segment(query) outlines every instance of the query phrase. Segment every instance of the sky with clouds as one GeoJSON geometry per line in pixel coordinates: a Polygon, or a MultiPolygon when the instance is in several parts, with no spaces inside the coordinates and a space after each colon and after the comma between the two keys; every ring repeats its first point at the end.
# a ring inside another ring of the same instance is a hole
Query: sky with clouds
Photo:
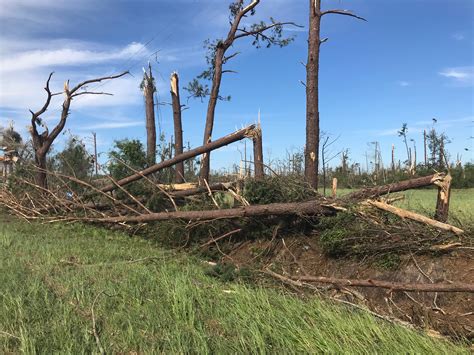
{"type": "MultiPolygon", "coordinates": [[[[13,120],[16,128],[26,136],[30,118],[29,109],[38,110],[45,100],[44,84],[50,72],[55,71],[51,84],[53,91],[60,91],[65,80],[70,80],[72,85],[86,79],[130,70],[132,75],[100,85],[100,90],[110,92],[113,96],[82,96],[73,101],[69,121],[56,149],[72,134],[87,137],[96,131],[103,160],[114,140],[129,137],[145,140],[144,102],[139,87],[143,68],[150,61],[155,73],[160,103],[157,112],[160,129],[169,136],[173,131],[168,78],[174,70],[179,71],[181,88],[206,67],[203,43],[207,38],[224,38],[228,29],[228,0],[0,0],[0,127],[13,120]]],[[[421,151],[423,130],[431,127],[433,118],[437,119],[436,127],[452,138],[448,148],[452,155],[461,154],[464,162],[473,161],[474,111],[474,36],[473,24],[474,2],[470,0],[401,0],[384,1],[368,0],[325,0],[322,8],[350,9],[369,21],[364,22],[345,16],[327,16],[323,19],[322,35],[330,39],[322,45],[320,70],[321,128],[335,137],[340,136],[333,150],[349,148],[352,161],[365,162],[364,153],[371,149],[370,142],[380,141],[384,160],[388,162],[392,143],[396,145],[397,159],[405,159],[403,145],[396,131],[407,122],[409,138],[413,138],[421,151]]],[[[231,102],[220,102],[217,109],[214,138],[256,121],[260,108],[266,159],[276,159],[304,145],[305,133],[305,69],[303,65],[307,55],[308,0],[262,0],[254,17],[244,20],[247,24],[272,17],[282,21],[293,21],[305,27],[285,29],[285,35],[295,37],[294,42],[286,48],[254,49],[246,38],[235,44],[234,50],[242,53],[226,65],[237,73],[224,76],[221,94],[233,96],[231,102]]],[[[186,92],[182,91],[183,101],[190,107],[182,113],[185,139],[193,146],[201,145],[205,119],[206,102],[186,98],[186,92]]],[[[236,144],[213,154],[213,168],[228,167],[239,161],[242,145],[236,144]]],[[[57,122],[62,99],[58,95],[44,116],[50,128],[57,122]]]]}

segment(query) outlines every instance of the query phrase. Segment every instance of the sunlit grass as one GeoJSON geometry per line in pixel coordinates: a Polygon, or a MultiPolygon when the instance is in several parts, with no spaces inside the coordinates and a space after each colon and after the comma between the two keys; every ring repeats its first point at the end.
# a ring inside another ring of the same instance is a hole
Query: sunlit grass
{"type": "Polygon", "coordinates": [[[205,275],[205,266],[198,260],[188,255],[163,250],[150,242],[105,230],[78,225],[70,226],[26,224],[18,221],[7,223],[0,217],[0,338],[0,353],[98,353],[98,347],[92,331],[92,307],[95,299],[94,311],[98,338],[106,352],[113,353],[271,353],[468,353],[468,349],[443,341],[435,340],[419,333],[378,320],[365,313],[330,303],[317,297],[302,300],[275,290],[237,283],[223,283],[205,275]]]}

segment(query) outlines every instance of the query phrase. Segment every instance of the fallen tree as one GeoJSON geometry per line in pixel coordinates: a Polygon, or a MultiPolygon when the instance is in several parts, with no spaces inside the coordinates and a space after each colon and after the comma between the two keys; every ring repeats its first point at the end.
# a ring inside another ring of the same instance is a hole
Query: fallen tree
{"type": "Polygon", "coordinates": [[[170,167],[178,163],[219,148],[248,137],[253,137],[253,132],[256,128],[255,124],[244,128],[226,136],[204,145],[175,156],[174,158],[161,162],[132,175],[119,180],[115,184],[111,184],[101,188],[101,192],[109,192],[118,188],[118,186],[123,186],[138,180],[162,169],[170,167]]]}
{"type": "Polygon", "coordinates": [[[437,221],[427,217],[414,212],[409,211],[393,206],[383,202],[377,201],[368,201],[369,204],[378,208],[382,210],[390,212],[402,218],[408,218],[431,226],[440,229],[447,231],[450,231],[456,234],[461,234],[465,232],[461,229],[451,225],[437,221]]]}
{"type": "Polygon", "coordinates": [[[309,282],[331,284],[341,287],[371,287],[388,289],[391,291],[426,292],[465,292],[474,293],[474,284],[456,282],[450,283],[405,283],[368,279],[369,280],[353,279],[347,279],[318,276],[294,276],[286,277],[269,270],[265,270],[265,272],[272,276],[281,280],[289,279],[298,282],[309,282]]]}
{"type": "MultiPolygon", "coordinates": [[[[145,214],[138,216],[120,216],[104,218],[77,218],[79,220],[96,223],[139,223],[157,221],[182,219],[183,220],[209,220],[227,218],[236,218],[262,216],[267,216],[271,215],[275,216],[284,215],[334,215],[336,209],[329,205],[324,205],[314,200],[310,201],[290,203],[277,203],[262,205],[244,206],[237,208],[217,210],[188,211],[164,212],[145,214]]],[[[76,220],[74,217],[68,220],[76,220]]]]}
{"type": "Polygon", "coordinates": [[[354,200],[361,200],[378,197],[385,194],[397,192],[424,187],[440,182],[444,181],[447,176],[443,173],[437,173],[432,175],[402,181],[385,185],[362,189],[344,196],[342,199],[347,201],[354,200]]]}

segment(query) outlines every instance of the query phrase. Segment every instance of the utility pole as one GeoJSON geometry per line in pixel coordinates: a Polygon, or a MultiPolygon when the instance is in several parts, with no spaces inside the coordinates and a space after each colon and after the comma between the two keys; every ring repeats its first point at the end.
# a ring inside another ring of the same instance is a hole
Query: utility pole
{"type": "Polygon", "coordinates": [[[96,132],[92,132],[93,139],[94,151],[94,156],[95,172],[96,178],[98,175],[98,160],[97,145],[96,132]]]}

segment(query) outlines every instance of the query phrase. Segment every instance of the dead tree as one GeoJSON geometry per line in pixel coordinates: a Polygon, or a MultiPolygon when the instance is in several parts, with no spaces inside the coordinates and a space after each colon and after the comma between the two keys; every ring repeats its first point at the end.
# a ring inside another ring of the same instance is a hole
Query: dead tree
{"type": "Polygon", "coordinates": [[[448,219],[450,198],[451,194],[451,184],[452,178],[449,174],[441,181],[434,182],[438,187],[438,193],[437,198],[436,209],[434,219],[440,222],[446,223],[448,219]]]}
{"type": "Polygon", "coordinates": [[[141,87],[142,87],[145,99],[146,122],[147,144],[147,159],[149,164],[151,165],[156,163],[156,136],[155,113],[155,109],[154,94],[156,90],[155,82],[153,77],[150,62],[148,66],[148,71],[144,70],[144,74],[143,81],[141,87]]]}
{"type": "Polygon", "coordinates": [[[326,39],[321,39],[320,34],[321,20],[324,15],[335,14],[350,16],[358,19],[365,20],[347,10],[333,9],[334,10],[321,11],[321,0],[309,0],[309,24],[308,47],[308,58],[306,66],[306,138],[305,161],[305,179],[313,188],[317,189],[318,183],[319,136],[320,134],[319,121],[319,67],[320,45],[328,40],[326,39]]]}
{"type": "MultiPolygon", "coordinates": [[[[182,109],[180,101],[179,86],[179,77],[177,72],[173,72],[171,76],[170,81],[173,115],[174,128],[175,142],[175,156],[179,155],[183,153],[183,140],[182,119],[181,115],[182,109]]],[[[175,183],[179,184],[184,182],[184,162],[179,162],[175,168],[175,183]]]]}
{"type": "Polygon", "coordinates": [[[107,185],[100,190],[103,192],[108,192],[116,189],[120,186],[123,186],[138,180],[146,176],[168,167],[175,165],[180,162],[184,161],[199,155],[203,154],[248,137],[252,137],[256,125],[251,125],[247,127],[221,138],[204,145],[185,152],[168,160],[163,161],[134,174],[117,181],[113,184],[107,185]]]}
{"type": "Polygon", "coordinates": [[[70,108],[72,100],[77,97],[83,95],[113,95],[108,93],[102,92],[88,91],[87,85],[97,83],[105,80],[109,80],[119,78],[127,74],[129,71],[116,75],[86,80],[78,84],[71,89],[69,86],[69,80],[64,83],[64,92],[52,93],[50,89],[50,81],[54,72],[50,73],[46,83],[45,90],[47,94],[46,100],[42,108],[36,112],[30,110],[31,116],[32,114],[30,132],[32,137],[32,141],[35,154],[35,162],[38,168],[36,175],[36,183],[44,189],[48,189],[46,167],[47,169],[47,155],[54,141],[63,130],[70,112],[70,108]],[[41,116],[47,111],[50,105],[52,97],[62,94],[65,96],[62,106],[61,114],[59,122],[50,133],[49,130],[41,116]],[[40,133],[37,126],[43,127],[44,131],[40,133]]]}
{"type": "Polygon", "coordinates": [[[264,172],[263,151],[262,134],[261,125],[259,124],[257,128],[254,132],[254,136],[252,137],[253,143],[254,165],[254,173],[256,179],[260,179],[264,178],[264,172]]]}
{"type": "MultiPolygon", "coordinates": [[[[285,46],[291,42],[292,38],[282,38],[282,30],[284,25],[294,24],[290,22],[275,22],[272,18],[269,24],[262,22],[254,24],[248,27],[240,24],[245,17],[255,15],[255,9],[261,0],[252,0],[249,4],[245,6],[245,0],[236,0],[230,4],[230,28],[226,38],[217,40],[212,42],[207,41],[208,52],[207,61],[209,65],[208,69],[198,76],[199,79],[204,79],[212,81],[211,89],[199,83],[198,78],[191,82],[187,89],[194,97],[209,97],[203,143],[204,145],[211,142],[214,123],[216,105],[218,100],[226,99],[220,95],[220,88],[223,74],[235,72],[230,70],[223,70],[223,66],[231,59],[237,56],[240,52],[237,52],[227,55],[228,49],[233,46],[235,41],[248,37],[253,37],[252,44],[259,48],[263,42],[268,48],[272,45],[285,46]]],[[[201,160],[200,183],[209,180],[210,166],[210,153],[205,153],[201,160]]]]}

